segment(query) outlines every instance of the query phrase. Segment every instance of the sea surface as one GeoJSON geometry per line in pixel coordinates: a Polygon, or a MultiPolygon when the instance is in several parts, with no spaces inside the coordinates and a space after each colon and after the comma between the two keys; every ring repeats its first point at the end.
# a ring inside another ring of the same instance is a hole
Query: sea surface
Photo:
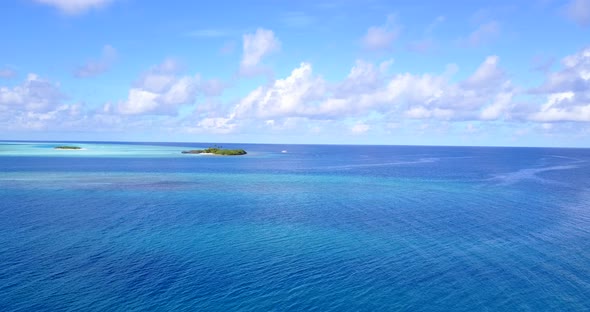
{"type": "Polygon", "coordinates": [[[0,311],[590,311],[590,149],[467,147],[282,145],[221,144],[228,148],[245,148],[247,156],[212,156],[180,154],[181,150],[208,147],[207,143],[73,143],[83,150],[54,150],[64,142],[0,142],[0,311]]]}

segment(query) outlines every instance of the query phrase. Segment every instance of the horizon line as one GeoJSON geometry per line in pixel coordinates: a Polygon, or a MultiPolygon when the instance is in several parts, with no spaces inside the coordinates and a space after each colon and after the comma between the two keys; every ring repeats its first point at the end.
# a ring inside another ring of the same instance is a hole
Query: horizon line
{"type": "Polygon", "coordinates": [[[590,146],[586,147],[564,146],[528,146],[506,145],[439,145],[417,144],[361,144],[357,143],[353,144],[333,143],[273,143],[251,142],[189,142],[167,141],[126,141],[76,140],[22,140],[0,139],[1,142],[46,143],[114,143],[118,144],[127,143],[154,144],[230,144],[235,145],[239,144],[258,145],[298,145],[303,146],[307,145],[320,146],[324,145],[327,146],[388,146],[411,147],[451,147],[496,148],[534,148],[557,149],[590,149],[590,146]]]}

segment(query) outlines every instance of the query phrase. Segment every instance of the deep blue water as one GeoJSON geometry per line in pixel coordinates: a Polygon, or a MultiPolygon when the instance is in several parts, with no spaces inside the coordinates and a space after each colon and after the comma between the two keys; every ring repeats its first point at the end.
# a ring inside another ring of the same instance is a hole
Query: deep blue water
{"type": "MultiPolygon", "coordinates": [[[[270,311],[590,311],[590,149],[283,145],[239,145],[250,153],[244,157],[127,155],[123,157],[51,155],[51,144],[0,145],[8,153],[0,154],[0,311],[270,311]],[[45,154],[18,153],[26,148],[48,149],[45,154]]],[[[182,150],[195,144],[168,144],[160,147],[182,150]]]]}

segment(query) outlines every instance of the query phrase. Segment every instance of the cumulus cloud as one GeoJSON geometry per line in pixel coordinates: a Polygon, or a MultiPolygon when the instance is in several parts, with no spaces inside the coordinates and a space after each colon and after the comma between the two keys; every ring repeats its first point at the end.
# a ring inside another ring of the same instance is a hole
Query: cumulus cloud
{"type": "Polygon", "coordinates": [[[257,67],[263,58],[268,55],[279,50],[281,46],[280,41],[275,36],[273,31],[261,28],[258,28],[255,33],[243,35],[243,54],[241,62],[241,68],[243,71],[247,71],[257,67]]]}
{"type": "Polygon", "coordinates": [[[367,49],[372,50],[384,50],[391,49],[393,43],[398,37],[400,33],[401,27],[396,23],[396,19],[394,15],[389,15],[385,24],[380,26],[373,26],[368,29],[367,32],[362,39],[363,46],[367,49]]]}
{"type": "Polygon", "coordinates": [[[7,87],[0,87],[0,106],[5,110],[39,112],[46,112],[58,106],[65,97],[60,90],[59,84],[53,83],[47,80],[41,78],[35,74],[29,74],[26,79],[22,84],[15,86],[11,88],[7,87]]]}
{"type": "MultiPolygon", "coordinates": [[[[457,120],[487,120],[508,119],[512,117],[514,89],[499,65],[499,58],[491,55],[464,81],[454,83],[450,80],[452,72],[446,71],[439,75],[403,73],[392,75],[388,72],[394,61],[385,61],[379,64],[358,60],[345,78],[337,82],[329,82],[314,73],[310,63],[302,63],[285,78],[276,80],[272,84],[258,87],[237,102],[233,108],[224,116],[213,116],[202,120],[199,125],[228,130],[235,129],[237,124],[250,120],[257,120],[270,127],[274,127],[282,121],[291,118],[311,120],[343,120],[349,118],[366,118],[374,115],[381,116],[390,116],[392,122],[407,119],[435,119],[444,121],[457,120]]],[[[359,133],[369,129],[358,124],[354,132],[359,133]]]]}
{"type": "Polygon", "coordinates": [[[167,59],[163,63],[153,67],[141,76],[139,80],[131,90],[130,88],[127,100],[119,103],[118,108],[118,112],[125,115],[142,114],[176,114],[179,105],[192,103],[196,99],[197,82],[195,77],[185,76],[178,76],[179,66],[177,62],[171,59],[167,59]]]}
{"type": "Polygon", "coordinates": [[[357,60],[347,76],[341,83],[335,86],[335,93],[342,95],[349,95],[357,93],[363,93],[380,87],[383,83],[384,78],[387,72],[393,63],[393,60],[387,60],[377,65],[363,60],[357,60]]]}
{"type": "MultiPolygon", "coordinates": [[[[465,120],[494,119],[504,117],[505,108],[500,113],[494,114],[487,113],[482,116],[480,111],[494,105],[493,98],[503,92],[510,92],[512,88],[509,81],[501,79],[502,75],[497,74],[502,71],[497,66],[498,59],[493,56],[487,58],[467,79],[458,83],[451,83],[448,74],[434,75],[430,74],[414,75],[409,73],[396,75],[389,80],[386,91],[379,98],[386,99],[387,103],[392,103],[400,109],[407,118],[420,119],[465,120]]],[[[505,102],[506,107],[510,105],[505,102]]],[[[387,110],[391,106],[386,106],[387,110]]]]}
{"type": "Polygon", "coordinates": [[[35,2],[47,5],[52,6],[64,13],[70,15],[75,15],[84,13],[92,9],[103,7],[109,4],[113,0],[34,0],[35,2]]]}
{"type": "Polygon", "coordinates": [[[493,120],[500,119],[504,115],[508,117],[510,112],[514,105],[512,100],[514,95],[513,92],[502,92],[497,94],[492,104],[488,106],[483,109],[480,115],[480,120],[493,120]]]}
{"type": "Polygon", "coordinates": [[[565,6],[565,12],[567,17],[579,25],[584,27],[590,25],[590,0],[572,0],[565,6]]]}
{"type": "Polygon", "coordinates": [[[277,80],[269,87],[259,87],[253,91],[240,101],[235,108],[233,114],[238,117],[245,117],[270,118],[278,116],[292,115],[294,116],[307,114],[301,104],[308,101],[313,101],[322,95],[324,82],[321,78],[313,77],[311,64],[307,63],[302,63],[299,67],[293,70],[290,76],[284,79],[277,80]]]}
{"type": "MultiPolygon", "coordinates": [[[[160,104],[157,100],[159,98],[159,94],[154,93],[140,89],[134,88],[129,90],[129,92],[127,100],[119,104],[118,111],[122,114],[128,114],[126,115],[149,113],[155,112],[160,104]]],[[[168,113],[171,111],[167,110],[166,112],[168,113]]]]}
{"type": "Polygon", "coordinates": [[[485,60],[477,69],[468,79],[464,81],[463,85],[472,88],[485,88],[496,85],[505,79],[505,74],[503,70],[498,66],[499,57],[495,56],[488,56],[485,60]]]}
{"type": "Polygon", "coordinates": [[[207,117],[198,122],[197,127],[193,132],[207,132],[219,134],[226,134],[232,132],[236,128],[237,124],[229,117],[207,117]],[[200,131],[194,131],[198,129],[200,131]]]}
{"type": "Polygon", "coordinates": [[[546,122],[567,121],[590,122],[590,104],[580,103],[576,101],[576,95],[572,92],[564,92],[562,93],[554,93],[547,96],[547,101],[542,106],[539,112],[532,114],[531,119],[537,121],[546,122]]]}
{"type": "Polygon", "coordinates": [[[120,131],[127,129],[149,129],[146,124],[153,124],[153,120],[140,119],[133,116],[126,116],[111,114],[108,111],[89,109],[83,103],[73,102],[61,90],[59,83],[42,78],[35,74],[29,74],[25,80],[20,84],[12,87],[0,86],[0,131],[8,131],[7,133],[38,131],[65,131],[88,132],[120,131]]]}
{"type": "Polygon", "coordinates": [[[562,66],[562,69],[558,71],[549,73],[546,78],[546,80],[540,87],[533,89],[533,92],[543,93],[575,91],[587,91],[590,87],[590,46],[577,53],[563,58],[561,62],[562,66]]]}
{"type": "Polygon", "coordinates": [[[109,45],[105,45],[103,48],[101,57],[98,59],[88,61],[87,63],[78,67],[74,72],[74,76],[80,78],[84,78],[93,77],[103,73],[108,70],[109,70],[113,63],[117,57],[117,51],[113,47],[109,45]]]}
{"type": "Polygon", "coordinates": [[[66,96],[61,92],[59,84],[42,78],[35,74],[29,74],[23,83],[12,87],[0,86],[0,128],[15,130],[39,130],[50,126],[54,128],[60,127],[65,121],[78,119],[80,112],[80,104],[65,104],[66,96]]]}
{"type": "Polygon", "coordinates": [[[569,121],[586,122],[590,122],[590,47],[582,50],[572,55],[563,58],[562,62],[562,69],[548,74],[544,83],[539,87],[531,90],[533,93],[546,95],[546,99],[543,105],[535,112],[529,118],[536,121],[548,122],[569,121]]]}
{"type": "Polygon", "coordinates": [[[207,96],[211,96],[220,95],[226,85],[218,80],[207,80],[198,75],[189,76],[185,75],[180,75],[180,66],[174,59],[167,59],[162,63],[153,67],[142,75],[139,79],[129,91],[127,99],[118,103],[115,111],[124,115],[150,114],[157,115],[173,115],[177,113],[180,106],[194,103],[198,94],[203,94],[207,96]]]}

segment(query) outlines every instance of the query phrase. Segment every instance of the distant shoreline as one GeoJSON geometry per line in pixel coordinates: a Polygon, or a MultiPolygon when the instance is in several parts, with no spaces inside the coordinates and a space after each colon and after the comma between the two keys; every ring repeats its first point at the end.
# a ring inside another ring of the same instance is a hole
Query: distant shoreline
{"type": "MultiPolygon", "coordinates": [[[[449,147],[468,148],[508,148],[531,149],[590,149],[590,146],[586,147],[582,146],[528,146],[506,145],[455,145],[451,144],[447,145],[435,144],[366,144],[324,143],[275,143],[253,142],[223,142],[220,144],[235,145],[258,145],[281,146],[337,146],[346,147],[350,146],[377,147],[436,147],[445,148],[449,147]]],[[[0,143],[70,143],[93,144],[112,144],[123,145],[127,144],[138,145],[173,146],[207,145],[214,144],[210,142],[205,142],[159,141],[89,141],[85,140],[75,141],[69,140],[65,141],[55,140],[26,140],[0,139],[0,143]]]]}
{"type": "Polygon", "coordinates": [[[233,156],[246,155],[247,153],[245,150],[241,149],[223,149],[219,147],[211,147],[206,149],[200,150],[187,150],[180,152],[183,154],[191,154],[210,155],[229,156],[233,156]]]}
{"type": "Polygon", "coordinates": [[[57,146],[55,147],[54,148],[54,149],[59,150],[82,150],[82,148],[78,146],[57,146]]]}

